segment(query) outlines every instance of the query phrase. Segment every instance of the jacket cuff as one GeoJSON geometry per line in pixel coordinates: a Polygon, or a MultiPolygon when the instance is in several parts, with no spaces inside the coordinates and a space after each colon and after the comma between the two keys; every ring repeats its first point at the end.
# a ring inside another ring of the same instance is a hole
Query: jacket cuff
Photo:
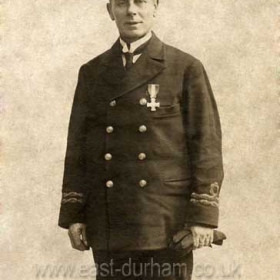
{"type": "Polygon", "coordinates": [[[79,193],[74,191],[70,191],[66,192],[62,193],[61,205],[58,224],[61,227],[67,229],[69,228],[70,224],[77,223],[83,223],[85,222],[84,211],[85,200],[85,196],[83,193],[79,193]]]}
{"type": "Polygon", "coordinates": [[[71,224],[76,223],[85,223],[85,217],[83,209],[84,208],[80,206],[82,205],[70,204],[66,205],[61,205],[59,216],[58,225],[63,228],[68,229],[71,224]]]}
{"type": "Polygon", "coordinates": [[[213,206],[209,206],[197,204],[192,204],[189,210],[189,216],[188,214],[187,224],[190,225],[198,225],[196,224],[202,225],[213,228],[217,228],[218,226],[219,215],[219,211],[218,207],[213,206]]]}

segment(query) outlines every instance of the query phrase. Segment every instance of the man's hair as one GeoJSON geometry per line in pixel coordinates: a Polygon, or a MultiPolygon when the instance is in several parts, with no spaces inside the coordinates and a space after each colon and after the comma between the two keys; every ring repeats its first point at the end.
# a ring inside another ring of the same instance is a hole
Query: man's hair
{"type": "MultiPolygon", "coordinates": [[[[159,0],[157,0],[157,4],[159,4],[159,0]]],[[[112,2],[112,0],[109,0],[109,2],[112,2]]]]}

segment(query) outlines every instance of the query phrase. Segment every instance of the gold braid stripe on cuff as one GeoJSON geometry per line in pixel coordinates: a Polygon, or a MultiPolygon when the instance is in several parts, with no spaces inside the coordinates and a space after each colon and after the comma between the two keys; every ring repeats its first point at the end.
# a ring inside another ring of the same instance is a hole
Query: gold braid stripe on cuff
{"type": "Polygon", "coordinates": [[[218,208],[219,206],[217,202],[205,200],[201,200],[191,199],[190,202],[196,205],[200,204],[208,206],[212,206],[218,208]]]}
{"type": "Polygon", "coordinates": [[[63,192],[62,194],[63,198],[72,197],[82,197],[85,195],[83,193],[71,192],[63,192]]]}
{"type": "Polygon", "coordinates": [[[191,194],[191,198],[190,202],[197,205],[199,204],[208,206],[219,207],[219,199],[218,195],[219,191],[219,185],[217,182],[210,184],[210,194],[208,194],[202,193],[204,194],[193,193],[191,194]]]}
{"type": "Polygon", "coordinates": [[[63,191],[62,196],[61,204],[72,203],[81,203],[81,205],[84,201],[84,195],[83,193],[71,192],[64,192],[63,191]]]}
{"type": "Polygon", "coordinates": [[[83,199],[73,198],[70,198],[66,199],[62,199],[61,204],[72,203],[83,203],[84,200],[83,199]]]}
{"type": "Polygon", "coordinates": [[[219,198],[215,196],[206,194],[201,194],[193,193],[192,192],[191,197],[197,200],[204,199],[204,200],[213,201],[218,203],[219,202],[219,198]]]}

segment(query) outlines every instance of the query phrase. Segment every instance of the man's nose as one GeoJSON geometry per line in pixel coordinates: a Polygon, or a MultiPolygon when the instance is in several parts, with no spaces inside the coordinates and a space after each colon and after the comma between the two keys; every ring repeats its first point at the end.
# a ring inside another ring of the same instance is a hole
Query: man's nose
{"type": "Polygon", "coordinates": [[[130,1],[128,1],[127,13],[130,15],[135,15],[137,12],[137,6],[134,2],[134,0],[130,1]]]}

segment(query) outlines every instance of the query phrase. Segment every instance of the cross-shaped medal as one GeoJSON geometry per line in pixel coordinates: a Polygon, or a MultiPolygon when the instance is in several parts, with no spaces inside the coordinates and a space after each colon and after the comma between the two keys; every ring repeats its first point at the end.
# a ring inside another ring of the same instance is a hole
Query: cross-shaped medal
{"type": "Polygon", "coordinates": [[[155,101],[157,100],[155,98],[151,98],[151,102],[147,103],[147,107],[152,109],[151,110],[151,111],[155,111],[157,110],[155,109],[160,107],[160,103],[155,101]]]}
{"type": "Polygon", "coordinates": [[[159,85],[157,84],[148,84],[148,92],[150,96],[151,102],[147,103],[147,107],[152,109],[151,110],[151,111],[155,111],[157,110],[155,109],[160,107],[160,103],[158,102],[156,102],[156,98],[159,91],[159,85]]]}

